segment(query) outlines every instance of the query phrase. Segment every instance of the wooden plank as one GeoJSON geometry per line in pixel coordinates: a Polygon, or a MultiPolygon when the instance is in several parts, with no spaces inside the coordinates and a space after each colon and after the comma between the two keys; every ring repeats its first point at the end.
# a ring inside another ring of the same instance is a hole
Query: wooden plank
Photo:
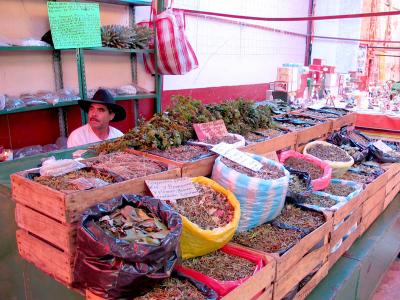
{"type": "Polygon", "coordinates": [[[182,177],[192,177],[205,176],[209,176],[211,175],[214,164],[216,157],[217,156],[214,156],[203,159],[199,160],[200,161],[185,164],[181,167],[181,171],[182,177]]]}
{"type": "Polygon", "coordinates": [[[281,299],[299,283],[303,279],[315,269],[318,265],[322,265],[327,259],[327,254],[329,247],[328,243],[322,247],[317,250],[313,251],[302,258],[301,262],[296,264],[296,268],[293,268],[289,271],[283,276],[275,282],[274,289],[274,299],[281,299]]]}
{"type": "Polygon", "coordinates": [[[389,194],[394,188],[400,184],[400,173],[396,173],[390,178],[388,178],[386,186],[386,194],[389,194]]]}
{"type": "Polygon", "coordinates": [[[380,209],[383,210],[383,205],[385,201],[386,190],[385,187],[383,187],[373,195],[370,198],[366,199],[362,205],[362,218],[363,218],[369,214],[371,210],[378,206],[382,208],[380,209]]]}
{"type": "Polygon", "coordinates": [[[351,246],[354,242],[362,233],[361,234],[362,229],[360,225],[359,225],[356,230],[351,233],[342,243],[340,247],[334,252],[333,253],[329,253],[328,257],[329,269],[333,267],[333,266],[339,259],[351,246]]]}
{"type": "Polygon", "coordinates": [[[65,220],[65,194],[28,179],[24,177],[25,172],[20,172],[11,175],[12,198],[17,202],[36,209],[58,220],[65,220]]]}
{"type": "Polygon", "coordinates": [[[243,151],[260,155],[263,155],[270,152],[275,151],[281,150],[287,148],[294,149],[297,139],[297,132],[289,132],[285,134],[268,140],[251,144],[241,148],[240,150],[243,151]]]}
{"type": "Polygon", "coordinates": [[[66,214],[65,221],[71,223],[75,222],[79,220],[82,212],[89,207],[98,203],[118,196],[122,194],[137,194],[142,195],[147,193],[148,191],[145,181],[146,180],[171,179],[180,177],[180,169],[171,169],[163,172],[125,181],[112,184],[96,189],[73,193],[66,195],[66,214]]]}
{"type": "Polygon", "coordinates": [[[65,252],[70,254],[72,258],[75,251],[75,240],[76,230],[75,226],[61,223],[42,214],[18,203],[17,202],[15,212],[16,222],[19,227],[55,245],[65,252]]]}
{"type": "Polygon", "coordinates": [[[344,218],[350,215],[352,211],[361,206],[365,198],[365,193],[363,190],[360,194],[355,197],[351,199],[344,205],[338,209],[334,212],[333,221],[333,225],[335,226],[344,220],[344,218]]]}
{"type": "MultiPolygon", "coordinates": [[[[251,299],[252,300],[272,300],[273,298],[273,286],[271,286],[271,287],[262,292],[261,294],[256,296],[255,298],[251,299]]],[[[237,300],[241,299],[245,299],[243,298],[238,298],[237,300]]]]}
{"type": "Polygon", "coordinates": [[[383,209],[383,203],[381,203],[374,208],[365,216],[363,215],[361,222],[361,234],[363,234],[372,224],[379,216],[382,213],[383,209]]]}
{"type": "Polygon", "coordinates": [[[331,233],[331,238],[330,243],[331,247],[333,247],[348,233],[351,228],[355,225],[359,226],[361,221],[362,208],[360,207],[353,211],[352,213],[344,222],[343,224],[342,224],[335,230],[331,233]]]}
{"type": "Polygon", "coordinates": [[[65,285],[69,286],[72,282],[73,276],[73,271],[72,267],[73,261],[70,260],[69,255],[65,253],[29,234],[25,230],[19,229],[16,234],[18,249],[20,256],[33,264],[42,271],[51,276],[65,285]]]}
{"type": "Polygon", "coordinates": [[[355,124],[356,118],[356,113],[353,113],[353,112],[346,115],[333,120],[332,129],[332,131],[340,130],[341,127],[346,126],[352,126],[355,124]]]}
{"type": "Polygon", "coordinates": [[[387,207],[393,200],[400,191],[400,185],[399,183],[390,193],[386,195],[384,203],[383,209],[384,211],[387,207]]]}
{"type": "Polygon", "coordinates": [[[379,190],[387,184],[388,176],[387,171],[379,176],[374,180],[366,186],[365,191],[367,199],[368,198],[372,196],[379,190]]]}
{"type": "Polygon", "coordinates": [[[320,138],[325,138],[328,133],[330,129],[331,124],[330,121],[324,123],[315,125],[311,127],[306,128],[297,132],[297,137],[296,148],[297,148],[306,144],[314,140],[316,140],[320,138]]]}
{"type": "MultiPolygon", "coordinates": [[[[222,299],[226,300],[249,299],[259,299],[258,295],[262,294],[264,290],[270,289],[272,286],[275,278],[276,272],[276,261],[271,257],[266,255],[268,264],[258,272],[249,278],[249,279],[239,286],[223,297],[222,299]]],[[[240,249],[245,247],[239,246],[240,249]]]]}
{"type": "Polygon", "coordinates": [[[317,272],[311,279],[310,281],[306,283],[306,285],[299,291],[298,292],[293,299],[294,300],[301,300],[305,299],[326,275],[328,274],[329,266],[328,262],[326,262],[317,272]]]}

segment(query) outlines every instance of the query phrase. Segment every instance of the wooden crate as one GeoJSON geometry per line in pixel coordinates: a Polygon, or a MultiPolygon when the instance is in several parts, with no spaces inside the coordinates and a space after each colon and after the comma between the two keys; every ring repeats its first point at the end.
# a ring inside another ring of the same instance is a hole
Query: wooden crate
{"type": "Polygon", "coordinates": [[[207,176],[211,175],[214,163],[218,155],[212,155],[208,157],[188,162],[180,162],[172,160],[156,155],[132,149],[128,149],[127,152],[146,157],[156,161],[162,162],[170,166],[178,167],[181,171],[180,176],[184,177],[188,177],[207,176]]]}
{"type": "Polygon", "coordinates": [[[144,194],[148,191],[143,180],[148,179],[157,179],[176,178],[180,176],[180,169],[172,169],[161,173],[108,185],[98,189],[66,193],[57,191],[26,178],[24,171],[11,175],[12,196],[16,203],[15,217],[17,225],[21,229],[17,231],[17,241],[20,255],[46,273],[52,276],[64,284],[68,285],[72,283],[73,264],[76,245],[76,231],[78,221],[82,212],[89,207],[103,201],[120,195],[124,193],[131,194],[144,194]],[[47,252],[51,255],[50,264],[47,252]],[[36,249],[33,253],[31,249],[36,249]]]}
{"type": "Polygon", "coordinates": [[[387,207],[394,199],[398,194],[400,191],[400,184],[399,184],[396,186],[387,194],[386,195],[384,203],[383,209],[384,211],[387,207]]]}
{"type": "Polygon", "coordinates": [[[388,170],[384,173],[388,173],[388,177],[386,185],[386,195],[383,209],[387,209],[386,208],[396,196],[400,191],[400,163],[389,164],[388,170]]]}
{"type": "Polygon", "coordinates": [[[362,215],[361,222],[360,235],[362,235],[378,217],[383,211],[384,204],[386,195],[386,191],[385,186],[378,191],[374,194],[369,197],[363,202],[362,207],[362,215]]]}
{"type": "Polygon", "coordinates": [[[270,152],[276,151],[288,148],[290,149],[294,149],[297,139],[297,132],[289,132],[285,134],[265,141],[255,143],[241,148],[240,150],[246,152],[260,155],[264,155],[270,152]]]}
{"type": "Polygon", "coordinates": [[[384,173],[375,179],[375,180],[368,184],[364,190],[364,191],[366,194],[366,199],[367,199],[372,196],[378,191],[387,185],[388,175],[388,173],[386,172],[384,173]]]}
{"type": "Polygon", "coordinates": [[[327,122],[320,124],[315,125],[311,127],[306,128],[297,132],[297,136],[296,149],[297,151],[301,151],[307,143],[317,140],[325,140],[330,130],[331,126],[331,121],[327,121],[327,122]]]}
{"type": "Polygon", "coordinates": [[[332,128],[332,132],[335,131],[340,130],[341,127],[346,126],[354,126],[356,119],[356,114],[355,112],[351,112],[344,116],[331,120],[333,121],[332,128]]]}

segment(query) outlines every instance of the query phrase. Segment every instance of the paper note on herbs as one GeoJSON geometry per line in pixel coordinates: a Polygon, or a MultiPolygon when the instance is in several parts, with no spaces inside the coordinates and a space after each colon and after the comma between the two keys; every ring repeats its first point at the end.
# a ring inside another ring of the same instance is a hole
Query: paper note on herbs
{"type": "Polygon", "coordinates": [[[186,177],[181,177],[183,178],[164,180],[145,180],[146,183],[151,193],[155,198],[163,200],[174,200],[181,199],[189,197],[198,196],[199,194],[193,183],[191,179],[186,177]]]}
{"type": "Polygon", "coordinates": [[[223,120],[216,120],[218,121],[214,121],[205,123],[201,123],[193,124],[193,127],[199,140],[200,141],[204,141],[209,140],[213,138],[219,138],[227,135],[229,133],[228,132],[225,125],[223,120]]]}

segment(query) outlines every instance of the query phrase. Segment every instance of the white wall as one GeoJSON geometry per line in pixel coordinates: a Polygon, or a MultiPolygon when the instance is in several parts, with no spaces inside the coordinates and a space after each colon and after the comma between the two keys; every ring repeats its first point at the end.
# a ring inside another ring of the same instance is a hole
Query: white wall
{"type": "MultiPolygon", "coordinates": [[[[350,71],[356,70],[357,54],[359,46],[359,42],[318,39],[314,39],[312,46],[312,58],[321,58],[326,60],[326,64],[336,66],[336,71],[343,73],[350,71]]],[[[354,19],[326,20],[314,22],[314,34],[318,36],[329,36],[360,39],[361,23],[361,18],[356,18],[354,19]]],[[[327,0],[316,0],[316,8],[315,15],[353,14],[362,12],[362,8],[363,0],[353,0],[349,1],[335,0],[325,1],[327,0]]]]}
{"type": "MultiPolygon", "coordinates": [[[[201,16],[186,16],[186,33],[197,55],[199,62],[199,68],[185,75],[179,76],[164,76],[164,90],[170,90],[209,87],[243,85],[264,83],[276,80],[276,71],[278,67],[287,62],[304,62],[305,48],[305,38],[285,35],[280,33],[272,32],[237,24],[232,24],[201,16]]],[[[309,0],[287,0],[283,1],[275,0],[218,0],[174,0],[174,7],[243,15],[267,17],[292,17],[307,16],[309,0]]],[[[305,34],[307,29],[307,22],[247,22],[252,24],[256,24],[305,34]]]]}

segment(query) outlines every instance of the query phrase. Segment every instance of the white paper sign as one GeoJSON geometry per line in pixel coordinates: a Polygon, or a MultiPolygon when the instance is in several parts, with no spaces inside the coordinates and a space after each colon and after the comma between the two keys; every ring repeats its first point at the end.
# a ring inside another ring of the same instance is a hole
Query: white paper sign
{"type": "Polygon", "coordinates": [[[384,153],[387,153],[393,151],[393,149],[391,148],[381,140],[379,140],[375,142],[374,141],[373,145],[384,153]]]}
{"type": "Polygon", "coordinates": [[[189,197],[198,196],[199,194],[191,179],[186,177],[182,177],[182,178],[166,180],[145,180],[145,181],[153,196],[158,199],[165,200],[175,200],[189,197]]]}
{"type": "Polygon", "coordinates": [[[248,155],[232,147],[232,146],[233,145],[222,142],[213,147],[211,150],[212,151],[233,161],[245,167],[257,172],[264,166],[259,162],[248,155]]]}

